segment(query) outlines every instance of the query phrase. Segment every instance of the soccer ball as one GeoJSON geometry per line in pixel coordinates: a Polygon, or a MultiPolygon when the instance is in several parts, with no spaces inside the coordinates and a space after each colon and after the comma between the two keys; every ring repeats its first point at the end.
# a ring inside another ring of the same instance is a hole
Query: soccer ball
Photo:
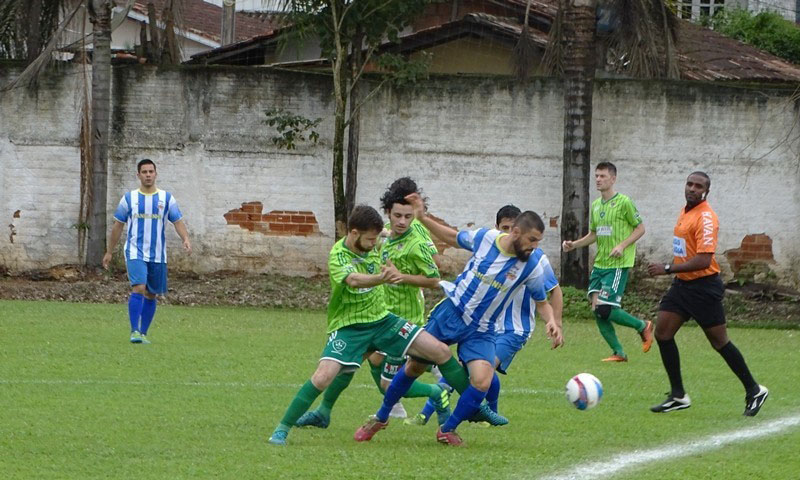
{"type": "Polygon", "coordinates": [[[566,396],[569,402],[573,404],[577,409],[582,410],[590,409],[596,406],[602,397],[603,393],[603,388],[601,383],[594,375],[587,373],[581,373],[572,377],[566,384],[566,396]]]}

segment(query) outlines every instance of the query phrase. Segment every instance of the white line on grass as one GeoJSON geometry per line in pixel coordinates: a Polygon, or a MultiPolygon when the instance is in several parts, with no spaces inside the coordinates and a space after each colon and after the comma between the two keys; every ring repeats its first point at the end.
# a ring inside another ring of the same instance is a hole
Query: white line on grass
{"type": "Polygon", "coordinates": [[[618,455],[606,461],[601,461],[580,465],[569,471],[563,473],[542,477],[547,480],[590,480],[609,477],[620,472],[653,462],[699,454],[709,451],[718,449],[730,444],[758,438],[778,433],[800,425],[800,415],[796,414],[746,428],[725,433],[712,435],[689,442],[669,444],[646,450],[637,450],[618,455]]]}
{"type": "MultiPolygon", "coordinates": [[[[303,384],[260,382],[216,382],[194,381],[160,381],[97,379],[0,379],[0,385],[26,384],[31,385],[109,385],[132,386],[145,386],[150,385],[157,386],[206,387],[247,388],[272,388],[299,389],[303,384]]],[[[531,389],[529,388],[503,388],[500,393],[523,395],[533,395],[540,394],[551,395],[556,394],[561,395],[564,391],[531,389]]],[[[375,389],[375,384],[353,384],[348,388],[369,389],[375,389]]]]}

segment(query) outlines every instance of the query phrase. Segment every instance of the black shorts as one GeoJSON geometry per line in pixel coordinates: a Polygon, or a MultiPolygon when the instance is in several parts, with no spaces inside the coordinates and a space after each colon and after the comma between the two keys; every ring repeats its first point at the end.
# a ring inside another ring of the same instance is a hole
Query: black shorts
{"type": "Polygon", "coordinates": [[[721,325],[726,323],[725,315],[722,301],[725,289],[723,282],[718,274],[714,274],[689,281],[685,281],[675,278],[670,288],[660,302],[659,311],[664,311],[676,313],[682,316],[685,321],[692,318],[702,327],[706,328],[721,325]]]}

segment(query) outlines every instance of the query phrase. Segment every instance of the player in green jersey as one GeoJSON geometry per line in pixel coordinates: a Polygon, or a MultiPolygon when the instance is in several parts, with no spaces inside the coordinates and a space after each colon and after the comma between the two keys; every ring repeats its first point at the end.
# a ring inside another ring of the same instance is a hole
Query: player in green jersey
{"type": "Polygon", "coordinates": [[[374,248],[382,230],[383,222],[379,213],[370,207],[361,205],[355,208],[348,219],[348,234],[334,245],[329,255],[328,267],[331,286],[331,294],[327,312],[329,337],[315,372],[294,397],[281,421],[269,439],[271,445],[285,445],[288,432],[319,395],[335,382],[339,386],[335,389],[336,397],[348,385],[368,352],[379,350],[394,356],[412,355],[436,363],[449,383],[465,388],[469,381],[462,367],[453,357],[449,348],[418,326],[389,312],[385,306],[383,284],[401,282],[402,276],[390,261],[383,265],[379,251],[374,248]]]}
{"type": "Polygon", "coordinates": [[[613,323],[633,328],[640,334],[643,352],[649,351],[653,338],[653,325],[651,321],[643,321],[624,311],[621,306],[629,270],[633,267],[635,260],[635,242],[645,234],[645,228],[638,211],[630,198],[614,190],[617,170],[611,162],[600,162],[595,169],[596,185],[602,196],[593,202],[591,207],[589,233],[580,239],[572,241],[567,240],[561,245],[565,253],[597,242],[597,250],[588,288],[592,308],[601,334],[612,350],[612,355],[602,360],[609,362],[627,362],[627,357],[616,335],[613,323]]]}

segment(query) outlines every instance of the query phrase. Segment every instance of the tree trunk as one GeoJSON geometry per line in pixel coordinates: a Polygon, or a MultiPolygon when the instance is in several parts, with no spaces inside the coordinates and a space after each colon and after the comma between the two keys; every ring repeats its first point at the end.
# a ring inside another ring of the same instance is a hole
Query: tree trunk
{"type": "MultiPolygon", "coordinates": [[[[590,148],[591,144],[593,82],[595,71],[596,0],[568,0],[564,21],[564,106],[563,189],[561,234],[563,239],[577,239],[588,233],[589,215],[589,192],[591,169],[590,148]]],[[[561,255],[561,282],[584,289],[588,285],[589,259],[587,247],[561,255]]]]}
{"type": "Polygon", "coordinates": [[[331,1],[332,20],[335,52],[332,60],[333,70],[332,69],[334,88],[334,131],[332,180],[334,207],[335,235],[337,239],[347,234],[347,213],[344,189],[344,136],[346,125],[347,81],[348,74],[345,70],[347,63],[347,51],[342,38],[341,31],[337,28],[340,24],[340,15],[344,10],[344,2],[340,0],[331,1]]]}
{"type": "Polygon", "coordinates": [[[111,68],[111,20],[113,4],[112,0],[92,0],[93,14],[91,18],[94,34],[92,64],[91,126],[92,174],[92,197],[91,214],[89,218],[89,228],[86,263],[90,266],[100,266],[106,249],[107,209],[107,177],[111,68]]]}
{"type": "Polygon", "coordinates": [[[42,4],[43,0],[31,0],[27,6],[26,17],[26,42],[27,64],[29,64],[37,58],[41,52],[42,46],[42,34],[41,30],[42,4]]]}
{"type": "Polygon", "coordinates": [[[360,71],[363,61],[362,45],[364,36],[363,29],[358,27],[353,37],[350,71],[350,83],[352,88],[349,100],[349,107],[350,121],[348,132],[347,165],[345,200],[346,215],[349,216],[355,206],[357,187],[357,178],[360,132],[360,109],[357,108],[360,97],[359,82],[356,82],[356,77],[360,71]]]}

